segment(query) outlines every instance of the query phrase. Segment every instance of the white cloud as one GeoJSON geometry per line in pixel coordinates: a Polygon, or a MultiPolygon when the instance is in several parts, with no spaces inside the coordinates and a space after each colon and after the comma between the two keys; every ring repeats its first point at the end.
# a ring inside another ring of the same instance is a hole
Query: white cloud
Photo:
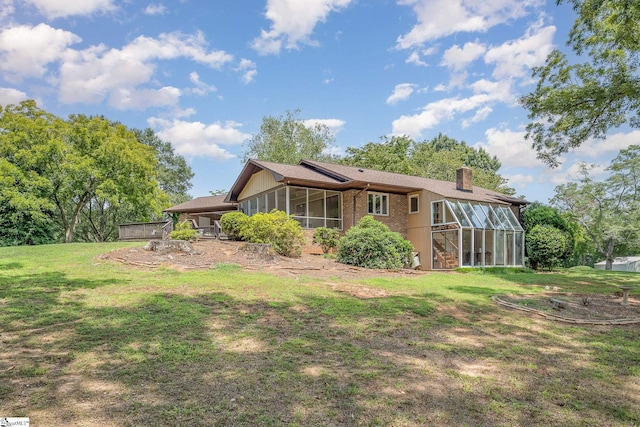
{"type": "Polygon", "coordinates": [[[244,84],[248,84],[254,81],[255,77],[257,74],[256,65],[253,61],[243,58],[238,66],[235,71],[242,73],[241,80],[244,84]]]}
{"type": "Polygon", "coordinates": [[[495,68],[492,74],[494,78],[498,79],[509,78],[521,78],[530,75],[530,68],[544,64],[546,58],[553,48],[553,38],[556,28],[553,26],[542,27],[540,21],[533,26],[527,29],[526,33],[523,37],[516,40],[506,42],[499,46],[490,48],[485,55],[485,62],[489,64],[495,64],[495,68]]]}
{"type": "Polygon", "coordinates": [[[167,7],[162,4],[149,4],[144,10],[144,14],[149,15],[162,15],[166,13],[167,11],[167,7]]]}
{"type": "Polygon", "coordinates": [[[494,86],[484,84],[487,88],[491,87],[496,89],[492,91],[481,91],[483,84],[477,84],[478,91],[472,96],[465,98],[446,98],[427,104],[420,113],[413,115],[404,115],[392,122],[393,134],[399,135],[405,134],[415,138],[421,136],[423,130],[432,128],[444,121],[451,120],[457,115],[477,110],[472,119],[464,121],[463,124],[467,125],[474,121],[479,121],[488,115],[491,110],[489,109],[492,104],[500,102],[500,103],[511,102],[513,98],[508,80],[501,82],[496,82],[494,86]]]}
{"type": "Polygon", "coordinates": [[[405,49],[420,45],[426,42],[430,41],[459,32],[485,32],[492,27],[526,15],[530,7],[541,4],[541,0],[507,0],[487,1],[465,0],[398,0],[399,4],[413,7],[418,22],[409,32],[397,38],[397,48],[405,49]]]}
{"type": "Polygon", "coordinates": [[[90,15],[96,13],[102,13],[112,11],[116,9],[113,0],[75,0],[71,1],[51,0],[25,0],[25,2],[34,6],[44,15],[49,19],[78,15],[90,15]]]}
{"type": "MultiPolygon", "coordinates": [[[[60,98],[62,102],[69,103],[81,102],[86,103],[97,103],[108,97],[110,104],[128,98],[122,96],[123,91],[129,97],[138,98],[131,93],[138,91],[146,92],[138,86],[151,82],[155,69],[154,61],[187,58],[214,68],[218,68],[232,60],[232,56],[223,51],[211,51],[207,49],[204,37],[200,32],[192,36],[180,33],[160,34],[157,39],[140,36],[121,49],[108,49],[105,45],[93,46],[84,50],[76,51],[67,50],[60,68],[60,98]]],[[[176,90],[158,89],[155,99],[162,101],[164,105],[171,105],[173,96],[179,95],[176,90]]],[[[135,101],[130,105],[141,105],[135,101]]]]}
{"type": "Polygon", "coordinates": [[[158,89],[133,89],[121,88],[113,91],[109,99],[109,105],[115,108],[123,110],[126,109],[134,109],[143,110],[150,107],[167,106],[177,106],[182,92],[177,88],[169,86],[158,89]]]}
{"type": "Polygon", "coordinates": [[[5,106],[11,104],[17,104],[24,100],[28,99],[27,94],[21,91],[17,90],[13,88],[0,88],[0,106],[5,106]]]}
{"type": "Polygon", "coordinates": [[[395,86],[393,93],[387,98],[386,103],[392,105],[407,99],[414,91],[416,86],[415,84],[407,83],[403,83],[395,86]]]}
{"type": "Polygon", "coordinates": [[[430,65],[429,64],[421,59],[420,54],[414,50],[404,62],[412,64],[426,67],[430,65]]]}
{"type": "Polygon", "coordinates": [[[203,96],[210,92],[214,92],[218,89],[213,85],[209,85],[204,82],[202,82],[198,73],[194,71],[190,73],[189,78],[191,82],[196,86],[189,89],[189,92],[199,96],[203,96]]]}
{"type": "MultiPolygon", "coordinates": [[[[569,167],[562,170],[547,174],[546,177],[548,181],[556,185],[560,185],[579,180],[582,176],[581,172],[583,167],[586,164],[582,161],[576,161],[569,167]]],[[[587,164],[590,178],[597,180],[609,174],[606,165],[592,164],[587,164]]]]}
{"type": "Polygon", "coordinates": [[[442,60],[441,65],[451,68],[455,71],[461,71],[469,64],[483,55],[486,51],[486,47],[484,44],[476,42],[468,42],[461,48],[457,45],[455,45],[445,51],[442,60]]]}
{"type": "Polygon", "coordinates": [[[7,18],[14,14],[15,9],[13,4],[13,0],[0,0],[0,23],[4,21],[7,18]]]}
{"type": "Polygon", "coordinates": [[[310,45],[318,44],[309,38],[318,22],[325,22],[329,13],[337,11],[349,5],[354,0],[318,0],[310,1],[288,0],[268,0],[265,15],[272,23],[270,30],[262,30],[260,36],[253,40],[252,46],[260,55],[278,54],[283,46],[287,49],[296,49],[300,43],[310,45]]]}
{"type": "Polygon", "coordinates": [[[41,77],[46,74],[48,64],[58,61],[64,54],[68,46],[81,41],[80,37],[70,32],[54,28],[42,23],[35,26],[20,25],[5,29],[0,32],[0,70],[6,72],[5,77],[13,81],[18,81],[30,77],[41,77]]]}
{"type": "Polygon", "coordinates": [[[537,153],[531,146],[531,142],[524,139],[526,132],[522,131],[501,130],[494,128],[490,128],[485,133],[486,139],[486,143],[476,144],[481,147],[491,154],[498,157],[504,167],[515,168],[532,168],[544,166],[542,162],[536,158],[537,153]]]}
{"type": "Polygon", "coordinates": [[[309,119],[301,121],[307,127],[312,127],[316,125],[322,125],[326,126],[333,135],[335,135],[342,130],[346,123],[344,120],[336,119],[309,119]]]}
{"type": "Polygon", "coordinates": [[[191,122],[175,119],[171,121],[159,118],[151,118],[147,121],[151,127],[159,130],[157,135],[162,139],[171,142],[176,152],[182,155],[192,157],[206,156],[219,160],[227,160],[236,156],[220,146],[222,145],[238,145],[252,136],[240,131],[241,124],[234,122],[204,124],[198,121],[191,122]]]}
{"type": "Polygon", "coordinates": [[[508,180],[508,184],[518,189],[523,189],[529,185],[537,181],[533,175],[515,174],[510,175],[508,174],[503,175],[503,177],[508,180]]]}
{"type": "Polygon", "coordinates": [[[640,144],[640,130],[635,130],[628,133],[623,133],[621,132],[609,135],[603,140],[595,140],[591,139],[574,150],[576,154],[592,158],[600,158],[607,155],[616,154],[621,150],[627,148],[631,145],[636,145],[640,144]]]}

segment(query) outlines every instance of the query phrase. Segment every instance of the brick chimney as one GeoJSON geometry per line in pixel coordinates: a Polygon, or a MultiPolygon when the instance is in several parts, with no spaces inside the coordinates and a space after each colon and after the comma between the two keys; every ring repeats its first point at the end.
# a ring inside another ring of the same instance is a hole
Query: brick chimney
{"type": "Polygon", "coordinates": [[[457,190],[469,192],[473,192],[473,184],[472,169],[463,165],[461,168],[457,169],[456,176],[456,186],[457,190]]]}

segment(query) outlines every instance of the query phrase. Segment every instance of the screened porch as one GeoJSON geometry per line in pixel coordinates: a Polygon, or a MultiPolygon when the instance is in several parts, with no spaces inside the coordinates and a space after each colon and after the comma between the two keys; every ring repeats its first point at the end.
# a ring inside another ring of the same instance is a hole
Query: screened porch
{"type": "Polygon", "coordinates": [[[432,229],[433,269],[453,269],[459,267],[520,266],[524,265],[524,232],[516,217],[509,207],[464,201],[450,200],[443,200],[432,203],[432,229]]]}

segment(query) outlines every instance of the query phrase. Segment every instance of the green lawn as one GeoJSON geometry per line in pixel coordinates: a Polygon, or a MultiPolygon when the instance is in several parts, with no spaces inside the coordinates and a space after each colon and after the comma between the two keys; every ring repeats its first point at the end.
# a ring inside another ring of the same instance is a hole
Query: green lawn
{"type": "Polygon", "coordinates": [[[494,304],[489,297],[496,294],[542,292],[545,286],[558,286],[562,291],[612,294],[620,284],[640,285],[640,275],[590,271],[544,274],[496,272],[434,274],[403,278],[382,277],[348,284],[385,290],[387,297],[363,299],[336,291],[327,280],[283,277],[245,272],[235,265],[220,265],[208,271],[137,270],[98,260],[97,255],[126,245],[121,243],[59,245],[0,249],[0,416],[30,416],[32,425],[253,426],[383,426],[466,425],[623,426],[640,425],[640,327],[579,327],[556,323],[518,311],[509,311],[494,304]]]}

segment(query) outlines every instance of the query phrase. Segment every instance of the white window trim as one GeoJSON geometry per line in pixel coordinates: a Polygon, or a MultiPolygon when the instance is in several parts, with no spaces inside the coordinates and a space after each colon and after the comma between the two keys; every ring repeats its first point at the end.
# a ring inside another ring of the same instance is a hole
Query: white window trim
{"type": "Polygon", "coordinates": [[[408,210],[409,214],[415,214],[420,212],[420,201],[419,194],[415,194],[413,195],[409,195],[408,202],[408,210]],[[417,201],[417,210],[413,211],[411,209],[411,200],[415,198],[417,201]]]}
{"type": "Polygon", "coordinates": [[[367,195],[367,207],[368,213],[369,215],[382,216],[389,216],[390,214],[389,210],[390,201],[390,197],[389,193],[372,192],[368,192],[367,195]],[[376,196],[381,198],[381,203],[386,197],[386,203],[385,207],[386,213],[379,213],[369,212],[369,196],[374,196],[374,206],[375,204],[375,198],[376,196]]]}

